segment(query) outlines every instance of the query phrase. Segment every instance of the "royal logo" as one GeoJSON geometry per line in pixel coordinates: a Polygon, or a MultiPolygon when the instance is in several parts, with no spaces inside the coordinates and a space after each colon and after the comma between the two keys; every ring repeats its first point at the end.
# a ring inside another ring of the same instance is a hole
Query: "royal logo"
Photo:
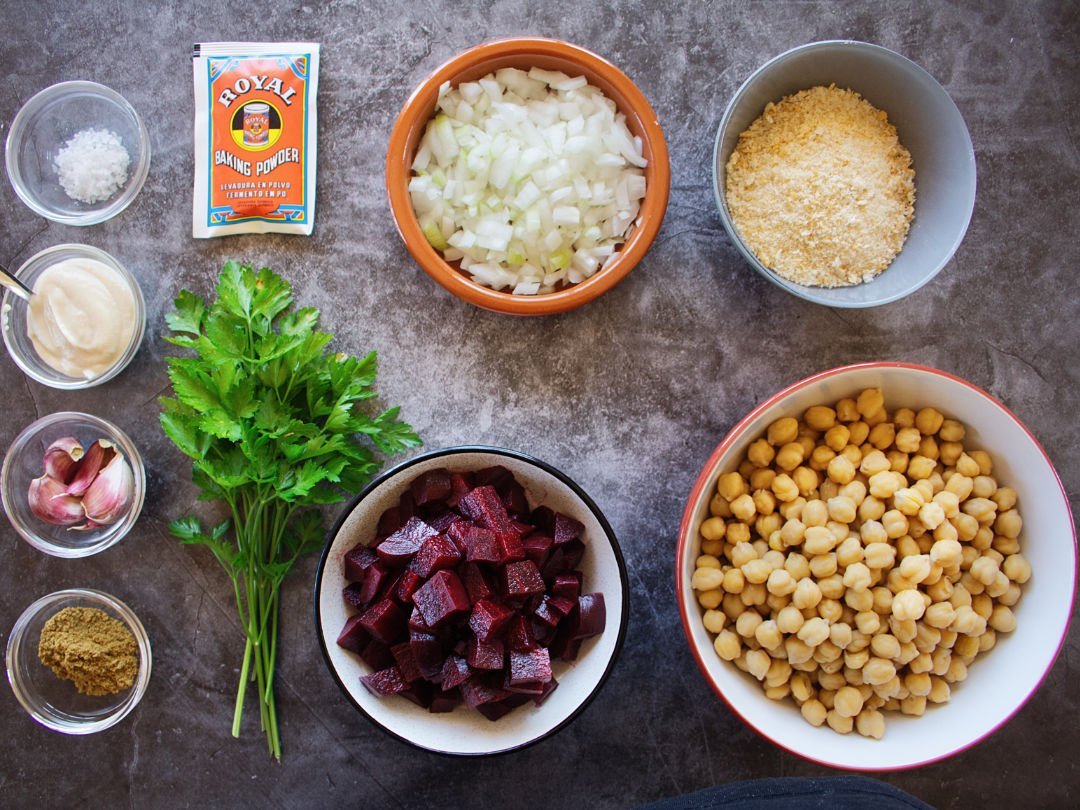
{"type": "Polygon", "coordinates": [[[218,103],[228,108],[242,96],[254,90],[260,90],[273,93],[279,97],[287,106],[291,106],[293,97],[296,93],[295,87],[285,87],[281,78],[264,75],[253,75],[249,77],[240,77],[235,80],[231,87],[223,89],[217,99],[218,103]]]}

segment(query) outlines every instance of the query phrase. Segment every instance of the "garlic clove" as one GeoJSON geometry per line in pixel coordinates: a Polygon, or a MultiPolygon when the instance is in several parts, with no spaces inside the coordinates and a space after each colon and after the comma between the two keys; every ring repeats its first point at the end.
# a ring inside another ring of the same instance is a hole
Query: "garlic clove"
{"type": "Polygon", "coordinates": [[[77,439],[73,437],[63,437],[54,441],[47,449],[44,455],[43,463],[46,475],[64,484],[69,484],[76,474],[79,461],[84,457],[84,449],[77,439]]]}
{"type": "Polygon", "coordinates": [[[113,453],[111,458],[94,479],[82,498],[82,510],[89,521],[100,526],[110,524],[120,519],[128,511],[134,496],[134,479],[131,469],[123,455],[109,446],[113,453]]]}
{"type": "Polygon", "coordinates": [[[85,520],[85,513],[80,499],[66,493],[62,482],[46,474],[32,481],[29,488],[28,500],[32,513],[42,520],[53,525],[72,526],[85,520]]]}
{"type": "Polygon", "coordinates": [[[78,468],[74,476],[69,482],[66,490],[69,495],[82,496],[90,487],[100,472],[112,459],[117,453],[112,443],[107,440],[99,439],[94,442],[79,463],[78,468]]]}

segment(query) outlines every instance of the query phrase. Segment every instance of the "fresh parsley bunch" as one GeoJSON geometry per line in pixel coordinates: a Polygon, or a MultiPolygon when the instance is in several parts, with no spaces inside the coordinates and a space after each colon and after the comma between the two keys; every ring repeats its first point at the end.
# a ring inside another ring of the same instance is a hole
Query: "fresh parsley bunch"
{"type": "Polygon", "coordinates": [[[193,480],[201,490],[199,499],[223,501],[232,517],[206,531],[195,516],[174,521],[169,529],[185,543],[207,545],[232,581],[246,641],[232,731],[238,737],[247,684],[256,683],[262,723],[272,755],[280,760],[281,749],[273,692],[281,582],[300,556],[322,547],[323,529],[320,510],[304,508],[339,502],[362,488],[382,465],[371,446],[388,456],[419,445],[419,439],[393,408],[369,417],[361,404],[375,396],[376,353],[360,358],[325,352],[333,336],[318,330],[319,311],[311,308],[293,308],[292,287],[273,271],[229,261],[220,272],[216,300],[209,305],[188,290],[181,291],[165,320],[174,334],[165,340],[193,351],[195,356],[168,358],[168,371],[175,397],[162,398],[161,424],[166,435],[193,463],[193,480]]]}

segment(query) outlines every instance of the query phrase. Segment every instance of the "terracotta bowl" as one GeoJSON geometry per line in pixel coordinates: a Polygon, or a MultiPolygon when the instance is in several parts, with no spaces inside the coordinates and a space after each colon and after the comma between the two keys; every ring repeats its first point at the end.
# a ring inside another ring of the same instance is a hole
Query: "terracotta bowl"
{"type": "Polygon", "coordinates": [[[726,436],[703,467],[684,510],[676,553],[676,594],[683,624],[694,657],[709,684],[737,715],[766,738],[800,756],[832,767],[868,771],[898,770],[928,764],[957,754],[994,733],[1021,709],[1047,676],[1065,640],[1076,591],[1076,536],[1068,499],[1046,452],[1019,419],[993,397],[965,380],[935,369],[903,363],[876,362],[824,371],[786,388],[753,409],[726,436]],[[710,514],[709,503],[719,474],[735,469],[747,448],[777,417],[799,416],[811,405],[830,404],[870,387],[882,388],[887,409],[933,407],[966,425],[965,447],[986,450],[993,458],[995,479],[1015,489],[1024,523],[1019,542],[1033,572],[1014,608],[1017,625],[1012,633],[998,633],[996,645],[971,663],[966,679],[953,685],[949,702],[928,706],[922,718],[887,711],[885,735],[879,741],[853,733],[840,736],[826,725],[816,728],[805,722],[793,700],[769,700],[758,681],[717,656],[690,583],[701,544],[697,527],[710,514]]]}
{"type": "Polygon", "coordinates": [[[457,296],[486,310],[516,315],[544,315],[567,311],[589,302],[617,284],[645,255],[661,226],[668,199],[670,180],[668,151],[656,114],[638,87],[615,66],[595,54],[565,42],[540,38],[511,38],[489,42],[464,51],[441,66],[421,83],[404,104],[392,131],[387,157],[386,184],[395,224],[412,256],[435,281],[457,296]],[[479,285],[444,258],[426,239],[416,218],[408,190],[412,161],[427,124],[433,114],[441,84],[473,81],[501,68],[514,67],[527,70],[533,66],[583,76],[616,103],[632,133],[641,138],[648,165],[645,170],[647,189],[635,227],[615,258],[593,276],[580,283],[552,293],[527,296],[498,291],[479,285]]]}

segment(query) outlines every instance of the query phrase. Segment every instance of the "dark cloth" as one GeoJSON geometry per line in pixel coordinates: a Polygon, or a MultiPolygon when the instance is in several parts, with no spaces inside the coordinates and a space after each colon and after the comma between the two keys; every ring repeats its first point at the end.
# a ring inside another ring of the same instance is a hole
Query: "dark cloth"
{"type": "Polygon", "coordinates": [[[889,784],[862,776],[772,778],[735,782],[689,794],[666,799],[644,806],[640,810],[781,810],[934,810],[931,806],[889,784]]]}

